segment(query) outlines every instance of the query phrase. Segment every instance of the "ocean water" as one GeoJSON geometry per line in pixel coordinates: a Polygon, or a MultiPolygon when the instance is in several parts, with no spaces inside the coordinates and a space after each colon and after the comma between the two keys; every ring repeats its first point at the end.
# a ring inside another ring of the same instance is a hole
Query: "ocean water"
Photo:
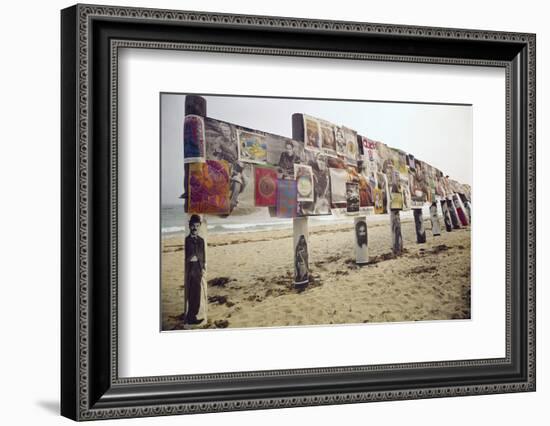
{"type": "MultiPolygon", "coordinates": [[[[208,216],[207,223],[207,227],[208,233],[215,234],[249,232],[264,230],[283,230],[292,228],[292,219],[288,218],[276,218],[270,217],[267,208],[259,208],[253,213],[240,216],[230,216],[225,218],[213,216],[208,216]]],[[[161,207],[161,229],[162,235],[176,234],[185,232],[187,217],[182,205],[166,205],[161,207]]],[[[332,224],[353,224],[354,216],[349,216],[345,214],[311,217],[310,216],[309,223],[312,227],[321,225],[332,224]]],[[[383,215],[368,215],[368,223],[379,222],[389,222],[388,214],[383,215]]],[[[412,218],[412,210],[400,213],[402,219],[412,218]]],[[[429,219],[429,208],[424,208],[424,219],[429,219]]]]}

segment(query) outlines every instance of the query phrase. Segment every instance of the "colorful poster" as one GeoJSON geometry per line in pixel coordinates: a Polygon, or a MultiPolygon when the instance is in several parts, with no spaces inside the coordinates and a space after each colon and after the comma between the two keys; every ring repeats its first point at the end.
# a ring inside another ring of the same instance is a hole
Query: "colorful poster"
{"type": "Polygon", "coordinates": [[[304,125],[304,144],[306,149],[313,150],[321,150],[321,130],[319,121],[315,118],[303,115],[304,125]]]}
{"type": "Polygon", "coordinates": [[[346,184],[348,176],[347,170],[341,169],[329,168],[330,175],[331,191],[332,202],[331,204],[333,208],[342,207],[346,206],[346,184]]]}
{"type": "Polygon", "coordinates": [[[376,187],[373,192],[374,198],[374,213],[377,214],[381,214],[385,213],[385,201],[383,196],[383,192],[380,188],[376,187]]]}
{"type": "Polygon", "coordinates": [[[360,207],[370,207],[374,206],[374,200],[373,191],[374,185],[371,185],[368,178],[364,174],[360,174],[358,179],[359,183],[359,187],[360,207]]]}
{"type": "Polygon", "coordinates": [[[239,157],[240,161],[261,164],[265,164],[267,161],[267,148],[266,137],[261,134],[239,129],[238,131],[239,149],[239,157]]]}
{"type": "Polygon", "coordinates": [[[448,208],[450,215],[452,224],[454,229],[459,229],[461,228],[456,209],[452,200],[452,199],[448,198],[447,201],[448,208]]]}
{"type": "Polygon", "coordinates": [[[294,172],[297,190],[297,201],[302,202],[304,201],[309,202],[314,202],[314,193],[313,174],[312,167],[308,165],[300,164],[294,164],[294,172]]]}
{"type": "Polygon", "coordinates": [[[277,185],[277,200],[276,211],[277,217],[294,218],[297,214],[297,197],[296,180],[291,180],[279,179],[277,185]]]}
{"type": "Polygon", "coordinates": [[[359,216],[354,218],[355,247],[356,263],[359,264],[363,264],[368,263],[369,259],[368,254],[368,236],[366,216],[359,216]]]}
{"type": "Polygon", "coordinates": [[[229,164],[225,161],[208,160],[204,163],[191,163],[189,166],[189,213],[210,214],[229,214],[230,210],[229,185],[229,164]]]}
{"type": "Polygon", "coordinates": [[[276,206],[277,202],[277,169],[257,166],[254,168],[255,174],[254,183],[255,181],[255,205],[259,207],[276,206]]]}
{"type": "Polygon", "coordinates": [[[184,163],[205,162],[205,126],[203,117],[195,115],[187,115],[184,119],[184,163]]]}
{"type": "Polygon", "coordinates": [[[378,171],[378,166],[379,158],[378,154],[376,150],[376,142],[367,138],[363,136],[361,139],[362,141],[364,167],[368,175],[375,175],[378,171]]]}
{"type": "Polygon", "coordinates": [[[360,203],[359,190],[359,186],[357,183],[347,182],[346,185],[346,209],[347,213],[352,213],[354,214],[359,212],[360,203]]]}

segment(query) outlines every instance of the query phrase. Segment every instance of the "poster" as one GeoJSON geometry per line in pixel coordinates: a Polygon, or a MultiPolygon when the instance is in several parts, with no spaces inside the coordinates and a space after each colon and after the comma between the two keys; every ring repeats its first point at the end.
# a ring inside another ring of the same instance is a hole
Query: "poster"
{"type": "Polygon", "coordinates": [[[207,160],[205,163],[191,163],[189,167],[189,204],[188,209],[189,213],[212,214],[229,214],[230,210],[229,195],[229,167],[226,161],[207,160]]]}
{"type": "Polygon", "coordinates": [[[364,264],[368,263],[369,259],[368,252],[368,234],[366,216],[359,216],[354,218],[354,225],[355,247],[355,262],[358,264],[364,264]]]}
{"type": "Polygon", "coordinates": [[[303,218],[296,218],[293,222],[294,261],[294,286],[306,286],[309,282],[310,267],[309,254],[309,244],[308,221],[308,217],[303,218]]]}
{"type": "Polygon", "coordinates": [[[294,180],[279,179],[277,186],[277,198],[276,213],[277,217],[294,218],[297,214],[297,198],[296,181],[294,180]]]}
{"type": "Polygon", "coordinates": [[[340,207],[344,207],[347,201],[346,194],[346,183],[348,178],[348,174],[345,169],[341,169],[329,168],[330,175],[331,191],[332,200],[331,204],[333,208],[340,207]]]}
{"type": "Polygon", "coordinates": [[[346,201],[347,205],[346,209],[347,213],[351,213],[354,214],[359,212],[360,202],[359,191],[359,187],[358,183],[346,182],[346,201]]]}
{"type": "Polygon", "coordinates": [[[255,205],[259,207],[263,207],[276,206],[277,202],[277,173],[276,169],[272,168],[256,166],[254,167],[255,173],[255,177],[254,181],[255,187],[255,205]]]}
{"type": "Polygon", "coordinates": [[[426,234],[424,226],[423,214],[422,209],[418,208],[417,209],[413,209],[414,217],[415,224],[416,238],[417,243],[425,243],[426,241],[426,234]]]}
{"type": "Polygon", "coordinates": [[[204,120],[201,116],[193,115],[187,115],[184,119],[184,163],[205,162],[205,127],[204,120]]]}
{"type": "Polygon", "coordinates": [[[303,164],[294,164],[294,172],[296,184],[297,192],[297,201],[302,202],[314,202],[314,196],[313,171],[311,166],[303,164]]]}
{"type": "Polygon", "coordinates": [[[267,149],[266,136],[258,133],[239,129],[238,131],[239,151],[239,157],[240,161],[253,163],[264,164],[267,162],[267,149]]]}
{"type": "Polygon", "coordinates": [[[206,117],[204,118],[206,137],[206,160],[225,160],[231,165],[235,164],[238,160],[238,151],[237,130],[235,125],[206,117]]]}
{"type": "Polygon", "coordinates": [[[283,179],[289,179],[294,180],[294,165],[303,162],[304,152],[303,144],[300,143],[291,139],[280,137],[274,135],[266,134],[267,154],[267,163],[277,168],[278,178],[283,179]]]}

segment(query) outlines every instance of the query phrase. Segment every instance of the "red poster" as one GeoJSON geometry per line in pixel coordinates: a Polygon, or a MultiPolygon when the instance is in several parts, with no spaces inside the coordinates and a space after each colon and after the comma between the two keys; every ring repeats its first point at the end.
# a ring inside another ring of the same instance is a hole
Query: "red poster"
{"type": "Polygon", "coordinates": [[[255,167],[255,205],[260,207],[271,206],[275,206],[277,203],[277,172],[275,168],[259,167],[255,167]]]}

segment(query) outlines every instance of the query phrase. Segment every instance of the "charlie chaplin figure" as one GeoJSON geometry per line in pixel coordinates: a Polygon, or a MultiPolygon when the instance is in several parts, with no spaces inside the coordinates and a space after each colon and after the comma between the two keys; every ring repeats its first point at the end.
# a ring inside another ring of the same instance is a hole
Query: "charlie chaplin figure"
{"type": "Polygon", "coordinates": [[[198,215],[194,214],[190,216],[189,225],[190,233],[185,239],[185,290],[186,324],[199,324],[204,320],[196,318],[200,307],[202,285],[201,287],[202,278],[205,270],[205,246],[204,239],[198,235],[201,224],[201,220],[198,215]]]}

